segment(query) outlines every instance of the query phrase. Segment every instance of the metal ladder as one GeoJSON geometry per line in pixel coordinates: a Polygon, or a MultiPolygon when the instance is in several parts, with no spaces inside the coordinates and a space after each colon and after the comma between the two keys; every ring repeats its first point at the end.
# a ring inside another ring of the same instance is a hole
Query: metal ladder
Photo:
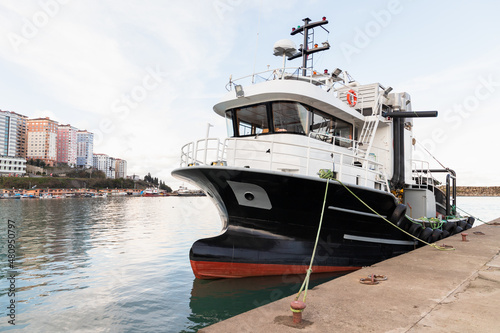
{"type": "Polygon", "coordinates": [[[366,149],[362,149],[365,158],[369,155],[373,142],[375,134],[379,124],[380,120],[379,114],[380,116],[381,103],[377,103],[377,107],[373,111],[371,116],[366,116],[360,136],[358,141],[362,144],[363,147],[366,147],[366,149]]]}

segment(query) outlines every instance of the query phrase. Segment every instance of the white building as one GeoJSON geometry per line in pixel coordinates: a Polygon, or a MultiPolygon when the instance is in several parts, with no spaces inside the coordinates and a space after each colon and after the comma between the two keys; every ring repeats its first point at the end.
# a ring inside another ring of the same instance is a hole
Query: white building
{"type": "Polygon", "coordinates": [[[26,173],[26,159],[21,157],[0,156],[0,176],[24,176],[26,173]]]}
{"type": "Polygon", "coordinates": [[[93,153],[93,166],[94,168],[104,172],[106,176],[106,178],[110,178],[114,179],[115,177],[115,159],[105,154],[99,154],[95,153],[94,155],[93,153]]]}
{"type": "Polygon", "coordinates": [[[117,158],[116,160],[115,158],[115,178],[124,178],[124,180],[127,176],[127,162],[128,161],[117,158]]]}
{"type": "Polygon", "coordinates": [[[27,117],[10,111],[4,111],[0,110],[0,156],[22,157],[26,158],[26,144],[27,138],[26,134],[27,128],[26,124],[27,122],[27,117]]]}
{"type": "Polygon", "coordinates": [[[76,132],[77,136],[77,166],[82,166],[88,168],[93,166],[93,148],[94,134],[85,130],[80,130],[76,132]]]}

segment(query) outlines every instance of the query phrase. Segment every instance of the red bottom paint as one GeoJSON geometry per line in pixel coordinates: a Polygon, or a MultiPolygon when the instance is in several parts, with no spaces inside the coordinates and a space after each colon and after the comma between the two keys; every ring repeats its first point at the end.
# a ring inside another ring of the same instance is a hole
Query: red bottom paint
{"type": "MultiPolygon", "coordinates": [[[[201,279],[235,278],[262,276],[304,274],[307,272],[308,266],[302,265],[261,264],[239,263],[202,261],[195,261],[191,260],[191,266],[196,278],[201,279]]],[[[323,266],[312,266],[313,273],[352,271],[360,269],[361,267],[324,266],[323,266]]]]}

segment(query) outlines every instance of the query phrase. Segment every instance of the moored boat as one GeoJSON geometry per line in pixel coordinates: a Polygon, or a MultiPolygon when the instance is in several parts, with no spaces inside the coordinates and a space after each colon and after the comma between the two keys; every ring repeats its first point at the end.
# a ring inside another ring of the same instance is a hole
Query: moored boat
{"type": "Polygon", "coordinates": [[[142,191],[141,194],[143,196],[149,197],[153,196],[157,196],[159,195],[159,191],[158,188],[154,187],[149,187],[142,191]]]}
{"type": "Polygon", "coordinates": [[[274,54],[283,58],[283,67],[229,82],[229,92],[214,107],[215,112],[226,119],[230,137],[223,140],[207,138],[187,144],[182,148],[181,167],[171,172],[174,176],[194,184],[203,189],[218,207],[223,223],[221,235],[196,241],[190,251],[191,264],[196,278],[224,278],[305,273],[316,242],[318,246],[312,269],[315,273],[354,270],[410,251],[425,243],[431,243],[470,227],[474,219],[458,216],[456,209],[456,174],[450,169],[432,169],[427,161],[418,161],[412,157],[412,147],[415,143],[413,132],[413,118],[436,117],[437,111],[412,111],[410,94],[403,92],[397,93],[379,83],[361,84],[341,69],[318,71],[313,69],[313,54],[330,49],[328,42],[318,45],[311,30],[329,23],[326,19],[314,22],[306,18],[303,25],[293,30],[290,35],[302,34],[304,39],[298,51],[291,40],[281,40],[274,45],[274,54]],[[286,68],[286,60],[302,59],[302,67],[286,68]],[[437,177],[441,174],[446,177],[446,191],[441,191],[437,177]],[[316,238],[320,218],[323,222],[319,239],[316,238]],[[252,84],[244,85],[244,79],[250,79],[252,84]]]}

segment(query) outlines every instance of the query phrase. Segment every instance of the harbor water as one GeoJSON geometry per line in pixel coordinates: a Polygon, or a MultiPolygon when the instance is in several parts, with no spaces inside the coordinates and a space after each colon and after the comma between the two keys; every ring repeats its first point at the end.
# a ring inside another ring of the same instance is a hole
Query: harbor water
{"type": "MultiPolygon", "coordinates": [[[[194,332],[206,326],[292,294],[299,290],[301,279],[295,276],[266,277],[241,279],[196,280],[189,265],[189,248],[195,240],[217,234],[222,226],[217,212],[208,197],[108,197],[40,200],[36,199],[0,200],[0,246],[1,270],[0,299],[2,318],[0,322],[0,331],[25,332],[194,332]],[[10,304],[14,304],[14,326],[8,314],[10,304]],[[8,242],[15,238],[15,251],[9,251],[8,242]],[[8,253],[16,257],[10,263],[8,253]],[[15,229],[15,235],[11,237],[8,232],[15,229]]],[[[460,208],[487,221],[500,216],[500,198],[460,197],[457,202],[460,208]]],[[[313,279],[312,286],[333,279],[336,275],[321,275],[313,279]]]]}

